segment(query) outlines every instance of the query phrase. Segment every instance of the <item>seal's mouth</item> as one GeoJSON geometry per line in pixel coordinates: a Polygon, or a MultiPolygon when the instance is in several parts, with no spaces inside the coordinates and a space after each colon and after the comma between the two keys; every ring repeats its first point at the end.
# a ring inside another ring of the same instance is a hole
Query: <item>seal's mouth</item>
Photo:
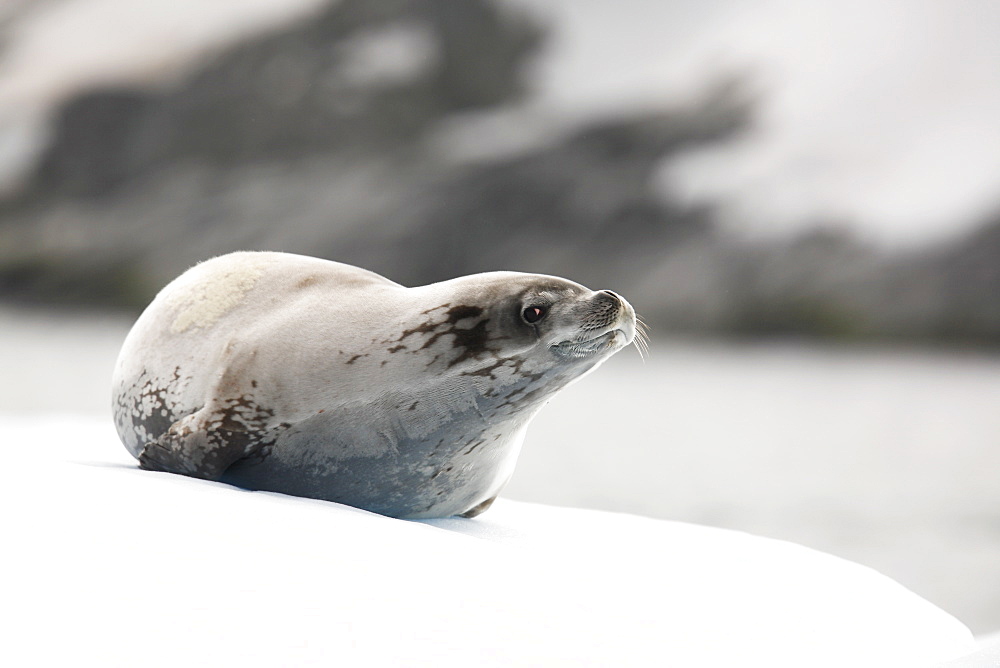
{"type": "Polygon", "coordinates": [[[623,341],[628,338],[622,329],[613,329],[597,337],[581,341],[565,341],[552,345],[551,349],[560,356],[572,358],[585,358],[613,348],[621,337],[623,341]]]}

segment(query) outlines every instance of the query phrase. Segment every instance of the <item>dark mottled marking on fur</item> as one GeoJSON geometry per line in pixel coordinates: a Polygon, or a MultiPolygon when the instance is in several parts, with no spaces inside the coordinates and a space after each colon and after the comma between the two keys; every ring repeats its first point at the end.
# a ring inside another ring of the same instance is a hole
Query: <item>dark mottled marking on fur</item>
{"type": "Polygon", "coordinates": [[[234,461],[241,459],[263,460],[269,452],[265,450],[275,443],[278,434],[289,427],[289,423],[282,423],[274,428],[269,427],[275,413],[272,409],[260,406],[251,394],[244,394],[235,398],[224,400],[220,408],[202,417],[197,416],[198,410],[186,417],[196,418],[193,430],[183,417],[176,417],[168,429],[153,440],[147,441],[139,456],[140,465],[146,469],[177,472],[181,471],[193,477],[217,480],[234,461]]]}
{"type": "Polygon", "coordinates": [[[471,447],[462,454],[466,455],[471,454],[475,449],[484,443],[485,442],[481,439],[471,445],[471,447]]]}
{"type": "Polygon", "coordinates": [[[126,392],[115,397],[115,419],[120,432],[126,429],[131,429],[141,441],[151,438],[155,439],[167,432],[173,422],[177,419],[178,407],[170,398],[168,387],[180,388],[190,381],[190,377],[182,380],[179,367],[175,367],[171,378],[165,382],[154,380],[145,369],[141,372],[136,384],[139,388],[138,392],[133,393],[131,402],[126,392]]]}
{"type": "MultiPolygon", "coordinates": [[[[387,352],[394,353],[405,350],[411,354],[418,354],[437,343],[445,335],[453,335],[452,348],[460,350],[459,354],[448,362],[448,368],[467,360],[480,358],[484,354],[497,351],[486,344],[490,341],[490,335],[486,328],[490,318],[483,318],[470,327],[457,327],[459,321],[480,317],[483,313],[482,307],[471,305],[456,305],[444,304],[421,312],[425,315],[444,309],[444,318],[440,320],[430,320],[414,327],[403,331],[398,338],[386,340],[382,342],[398,344],[387,348],[387,352]],[[417,333],[429,335],[418,348],[412,348],[401,342],[417,333]]],[[[442,356],[438,354],[425,365],[430,367],[442,356]]]]}
{"type": "Polygon", "coordinates": [[[479,321],[474,327],[467,329],[452,328],[451,332],[456,336],[452,347],[463,349],[461,353],[447,364],[449,368],[461,362],[471,358],[477,358],[484,353],[492,351],[486,344],[490,337],[486,329],[487,318],[479,321]]]}

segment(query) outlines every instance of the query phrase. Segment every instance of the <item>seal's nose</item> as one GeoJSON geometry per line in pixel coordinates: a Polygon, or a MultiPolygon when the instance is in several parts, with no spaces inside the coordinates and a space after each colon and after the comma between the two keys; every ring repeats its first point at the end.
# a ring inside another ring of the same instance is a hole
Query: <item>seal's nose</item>
{"type": "Polygon", "coordinates": [[[616,327],[620,328],[625,334],[626,344],[631,343],[635,335],[635,325],[636,317],[634,309],[628,301],[616,293],[610,290],[599,290],[595,299],[601,311],[613,317],[616,327]]]}
{"type": "Polygon", "coordinates": [[[611,298],[617,305],[621,305],[622,300],[618,294],[612,291],[608,290],[601,290],[600,293],[611,298]]]}

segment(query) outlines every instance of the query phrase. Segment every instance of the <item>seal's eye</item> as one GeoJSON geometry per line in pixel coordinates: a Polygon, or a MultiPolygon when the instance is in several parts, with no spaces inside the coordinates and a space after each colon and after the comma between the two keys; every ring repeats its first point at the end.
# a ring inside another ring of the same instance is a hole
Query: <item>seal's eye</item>
{"type": "Polygon", "coordinates": [[[522,317],[528,324],[533,324],[541,320],[546,315],[546,307],[539,305],[533,305],[525,308],[522,312],[522,317]]]}

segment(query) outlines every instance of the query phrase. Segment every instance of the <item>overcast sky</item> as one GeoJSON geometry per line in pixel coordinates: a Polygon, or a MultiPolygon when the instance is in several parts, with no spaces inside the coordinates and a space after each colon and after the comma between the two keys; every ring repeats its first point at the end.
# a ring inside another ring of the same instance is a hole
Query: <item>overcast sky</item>
{"type": "MultiPolygon", "coordinates": [[[[848,223],[870,237],[901,245],[937,239],[968,228],[1000,204],[1000,3],[984,0],[842,0],[835,2],[796,0],[506,0],[546,17],[554,32],[534,72],[534,107],[558,114],[676,103],[690,98],[714,79],[735,72],[745,72],[761,95],[758,124],[742,141],[689,155],[663,170],[663,185],[691,202],[723,200],[732,227],[753,232],[784,231],[819,221],[848,223]]],[[[0,61],[0,162],[27,146],[24,118],[84,82],[144,78],[172,71],[191,54],[321,4],[316,0],[62,0],[28,13],[0,61]]]]}
{"type": "Polygon", "coordinates": [[[865,234],[891,243],[920,243],[964,230],[1000,205],[1000,3],[983,0],[840,0],[836,3],[807,0],[616,0],[515,0],[550,16],[556,33],[537,79],[543,103],[559,107],[666,102],[682,99],[714,77],[744,71],[762,93],[758,127],[743,141],[694,155],[665,171],[669,186],[691,200],[723,198],[733,226],[778,232],[822,220],[849,223],[865,234]]]}

